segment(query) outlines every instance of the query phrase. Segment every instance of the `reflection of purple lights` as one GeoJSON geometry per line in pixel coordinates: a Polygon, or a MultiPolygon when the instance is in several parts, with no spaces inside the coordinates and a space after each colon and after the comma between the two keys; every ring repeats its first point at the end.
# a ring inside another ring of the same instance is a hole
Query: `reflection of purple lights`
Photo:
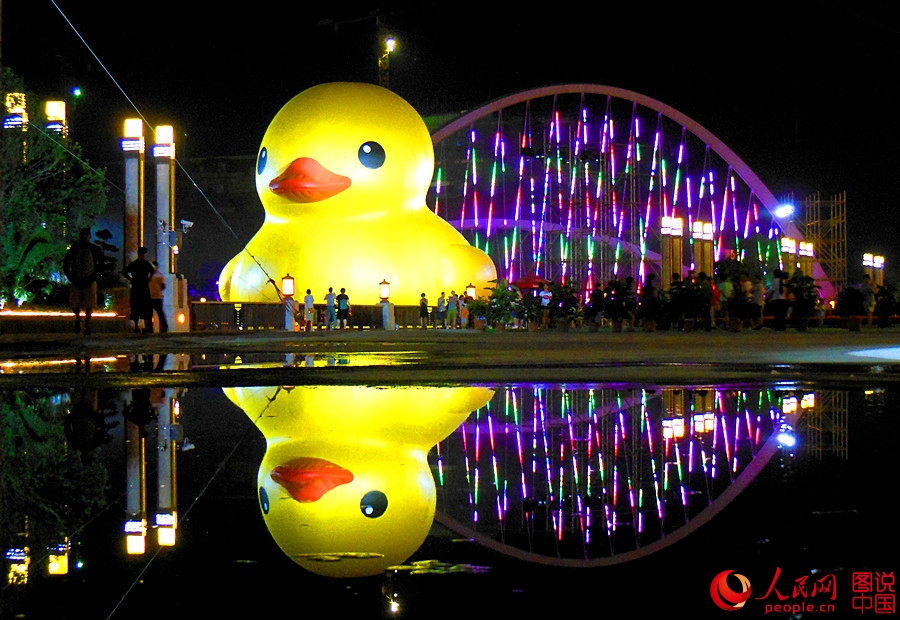
{"type": "Polygon", "coordinates": [[[750,400],[745,392],[716,392],[714,412],[700,409],[700,423],[695,427],[690,404],[685,406],[684,436],[663,438],[663,421],[667,414],[659,391],[642,391],[636,396],[632,390],[513,387],[498,391],[493,400],[438,446],[443,471],[438,509],[456,519],[465,511],[460,521],[497,540],[515,539],[522,545],[556,555],[610,556],[647,545],[686,525],[734,483],[757,455],[780,417],[772,417],[774,393],[762,390],[750,400]],[[489,466],[491,478],[480,475],[489,466]],[[716,466],[720,459],[729,466],[716,466]]]}

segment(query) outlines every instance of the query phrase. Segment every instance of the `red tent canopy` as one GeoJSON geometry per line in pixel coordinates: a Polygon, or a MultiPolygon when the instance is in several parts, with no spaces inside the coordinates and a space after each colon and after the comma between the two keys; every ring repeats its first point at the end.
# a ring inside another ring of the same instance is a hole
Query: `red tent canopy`
{"type": "Polygon", "coordinates": [[[544,283],[548,283],[550,280],[532,273],[524,276],[511,283],[519,289],[538,289],[543,287],[544,283]]]}

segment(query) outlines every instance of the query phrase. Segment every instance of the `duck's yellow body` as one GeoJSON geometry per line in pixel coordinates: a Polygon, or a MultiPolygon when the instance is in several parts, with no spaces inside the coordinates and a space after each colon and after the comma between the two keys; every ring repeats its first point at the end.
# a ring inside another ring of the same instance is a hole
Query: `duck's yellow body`
{"type": "Polygon", "coordinates": [[[225,266],[218,283],[223,301],[278,301],[278,293],[272,283],[288,273],[295,278],[296,291],[310,290],[320,303],[329,287],[344,288],[355,303],[376,303],[380,281],[390,282],[392,303],[417,306],[421,292],[434,299],[441,291],[462,290],[471,282],[481,295],[496,277],[496,268],[488,256],[473,246],[453,227],[430,210],[424,201],[433,175],[434,161],[432,141],[422,118],[406,101],[382,87],[360,83],[332,83],[316,86],[297,95],[278,112],[266,132],[257,159],[256,188],[265,211],[265,222],[243,251],[225,266]]]}
{"type": "Polygon", "coordinates": [[[402,563],[422,545],[433,523],[436,501],[435,483],[426,457],[431,447],[454,431],[472,411],[486,405],[494,391],[480,387],[424,387],[304,386],[287,390],[276,387],[227,388],[224,393],[249,416],[266,437],[267,449],[258,473],[258,493],[264,521],[275,542],[294,562],[315,573],[335,577],[353,577],[382,574],[387,567],[402,563]]]}

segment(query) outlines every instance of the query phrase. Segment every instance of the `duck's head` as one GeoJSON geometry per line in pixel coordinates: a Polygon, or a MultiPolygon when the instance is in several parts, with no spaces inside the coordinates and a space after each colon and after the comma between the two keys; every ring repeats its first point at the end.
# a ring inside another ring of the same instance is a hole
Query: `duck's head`
{"type": "Polygon", "coordinates": [[[388,210],[425,209],[425,195],[433,174],[434,158],[431,138],[421,117],[407,102],[388,90],[371,84],[341,82],[318,85],[295,96],[277,113],[265,133],[258,155],[256,173],[256,188],[268,217],[288,219],[315,211],[353,216],[388,210]]]}

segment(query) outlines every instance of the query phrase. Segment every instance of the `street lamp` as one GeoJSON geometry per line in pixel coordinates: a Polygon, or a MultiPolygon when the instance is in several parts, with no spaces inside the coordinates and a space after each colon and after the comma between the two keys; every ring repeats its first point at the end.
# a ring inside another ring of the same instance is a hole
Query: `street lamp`
{"type": "Polygon", "coordinates": [[[471,283],[469,283],[466,288],[465,291],[466,296],[470,299],[474,299],[477,291],[475,285],[471,283]]]}
{"type": "Polygon", "coordinates": [[[390,89],[389,81],[390,55],[396,48],[396,41],[392,36],[388,36],[384,42],[384,49],[378,61],[379,75],[379,85],[386,89],[390,89]]]}
{"type": "Polygon", "coordinates": [[[380,299],[382,303],[383,303],[388,301],[390,294],[390,283],[384,279],[379,283],[380,299]]]}
{"type": "Polygon", "coordinates": [[[282,292],[283,296],[287,298],[291,298],[295,294],[294,279],[288,272],[281,280],[282,284],[282,292]]]}

